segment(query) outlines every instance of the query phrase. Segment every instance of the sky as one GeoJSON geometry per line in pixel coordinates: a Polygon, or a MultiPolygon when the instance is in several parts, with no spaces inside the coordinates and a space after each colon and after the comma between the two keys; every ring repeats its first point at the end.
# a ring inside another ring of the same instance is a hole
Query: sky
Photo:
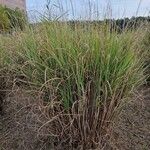
{"type": "Polygon", "coordinates": [[[146,16],[150,15],[150,0],[31,0],[26,0],[27,9],[29,16],[30,20],[35,20],[39,18],[39,16],[46,16],[50,18],[55,18],[76,19],[102,19],[107,17],[110,18],[120,18],[127,17],[131,18],[133,16],[146,16]],[[48,3],[48,1],[49,1],[49,7],[45,7],[48,3]]]}

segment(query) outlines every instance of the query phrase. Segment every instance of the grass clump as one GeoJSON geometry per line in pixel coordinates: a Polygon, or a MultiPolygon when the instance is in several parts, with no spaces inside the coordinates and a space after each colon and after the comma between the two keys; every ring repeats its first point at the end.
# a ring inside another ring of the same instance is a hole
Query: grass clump
{"type": "Polygon", "coordinates": [[[106,146],[106,142],[111,131],[111,125],[118,113],[124,101],[126,101],[135,87],[139,84],[143,77],[143,58],[139,47],[137,50],[136,43],[139,39],[136,36],[136,31],[128,31],[118,34],[115,32],[110,32],[106,24],[97,27],[92,25],[80,26],[80,24],[76,24],[74,30],[66,22],[48,22],[46,21],[33,28],[27,28],[23,32],[10,37],[11,41],[13,43],[15,51],[9,52],[10,64],[13,64],[14,70],[18,76],[23,76],[28,83],[39,90],[40,97],[45,101],[49,109],[49,121],[40,128],[39,132],[46,126],[50,136],[55,140],[55,146],[68,146],[71,148],[80,148],[85,149],[98,148],[102,148],[106,146]]]}
{"type": "Polygon", "coordinates": [[[146,32],[147,31],[141,43],[140,43],[142,46],[143,53],[145,53],[145,59],[144,57],[145,61],[145,66],[143,66],[147,69],[145,69],[145,73],[147,77],[147,84],[150,85],[150,32],[149,23],[146,28],[146,32]]]}

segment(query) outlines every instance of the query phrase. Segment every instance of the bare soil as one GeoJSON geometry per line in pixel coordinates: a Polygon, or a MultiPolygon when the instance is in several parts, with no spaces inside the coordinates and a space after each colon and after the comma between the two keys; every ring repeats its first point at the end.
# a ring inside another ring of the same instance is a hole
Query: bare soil
{"type": "MultiPolygon", "coordinates": [[[[0,116],[0,150],[53,150],[52,145],[50,145],[52,139],[48,134],[46,130],[44,130],[40,133],[39,129],[42,125],[48,121],[48,118],[46,112],[46,108],[41,107],[43,103],[39,99],[31,95],[32,91],[28,91],[18,88],[20,87],[15,87],[11,93],[8,92],[7,96],[4,101],[3,108],[3,112],[0,116]]],[[[110,145],[114,145],[112,146],[112,150],[149,150],[150,148],[150,91],[150,87],[146,86],[135,93],[136,97],[123,107],[123,111],[114,125],[114,138],[110,141],[110,145]]],[[[34,96],[35,94],[38,98],[38,93],[35,92],[34,96]]]]}
{"type": "Polygon", "coordinates": [[[49,150],[50,148],[48,143],[50,143],[47,136],[45,135],[41,135],[38,131],[39,127],[43,125],[46,121],[48,121],[44,113],[45,112],[41,112],[40,107],[40,102],[36,100],[34,95],[32,98],[31,92],[33,91],[27,91],[23,90],[18,87],[16,89],[16,86],[12,93],[8,93],[7,97],[4,102],[3,107],[3,112],[0,116],[0,150],[49,150]]]}
{"type": "Polygon", "coordinates": [[[148,86],[144,86],[146,87],[143,87],[135,93],[135,97],[134,99],[129,102],[131,103],[126,104],[117,122],[116,122],[114,130],[117,136],[118,140],[118,149],[121,150],[149,150],[150,148],[150,87],[148,86]]]}

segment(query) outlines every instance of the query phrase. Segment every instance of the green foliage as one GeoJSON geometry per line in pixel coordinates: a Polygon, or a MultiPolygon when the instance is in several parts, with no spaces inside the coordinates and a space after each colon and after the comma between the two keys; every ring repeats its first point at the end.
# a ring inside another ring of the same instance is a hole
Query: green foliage
{"type": "Polygon", "coordinates": [[[26,20],[25,14],[20,10],[16,8],[15,10],[9,9],[11,8],[4,7],[0,5],[0,31],[12,31],[10,30],[18,28],[22,30],[23,30],[25,26],[26,20]]]}
{"type": "Polygon", "coordinates": [[[144,56],[145,60],[145,69],[146,67],[145,73],[148,77],[147,80],[147,84],[149,84],[150,86],[150,27],[149,26],[150,24],[148,24],[147,27],[147,31],[141,43],[140,43],[142,47],[143,53],[145,53],[145,58],[144,56]]]}
{"type": "Polygon", "coordinates": [[[82,144],[83,149],[100,148],[100,144],[104,145],[104,137],[109,134],[109,131],[111,124],[121,109],[122,105],[129,97],[135,87],[142,83],[144,77],[143,74],[143,67],[144,63],[143,58],[143,50],[139,42],[145,34],[145,30],[125,31],[120,34],[114,31],[110,32],[108,24],[101,24],[101,27],[89,24],[85,25],[75,24],[73,28],[66,22],[49,22],[45,21],[34,27],[26,27],[26,30],[18,34],[7,37],[1,37],[0,40],[1,41],[0,45],[6,60],[7,67],[13,70],[16,76],[23,76],[24,82],[27,82],[33,90],[33,88],[39,91],[40,98],[47,104],[46,109],[50,112],[48,115],[50,121],[45,124],[50,126],[49,130],[50,136],[54,136],[55,143],[59,143],[67,142],[77,146],[82,144]]]}
{"type": "Polygon", "coordinates": [[[10,27],[10,21],[7,14],[6,9],[0,5],[0,30],[2,30],[7,31],[10,27]]]}
{"type": "Polygon", "coordinates": [[[16,52],[12,59],[16,58],[12,64],[16,64],[17,72],[19,71],[31,82],[38,87],[45,87],[50,88],[48,93],[55,93],[52,97],[58,97],[64,107],[68,109],[77,101],[84,101],[84,97],[91,102],[93,107],[102,107],[105,97],[107,100],[107,105],[111,105],[111,99],[113,99],[115,107],[122,99],[127,97],[128,94],[141,78],[143,64],[139,58],[137,51],[134,48],[135,41],[134,32],[129,32],[119,35],[115,33],[110,34],[105,25],[101,29],[93,27],[88,28],[88,32],[83,28],[78,25],[74,31],[69,26],[64,23],[52,23],[45,23],[34,30],[31,29],[21,36],[20,42],[16,45],[20,48],[16,48],[16,52]],[[118,94],[121,96],[119,101],[118,94]]]}

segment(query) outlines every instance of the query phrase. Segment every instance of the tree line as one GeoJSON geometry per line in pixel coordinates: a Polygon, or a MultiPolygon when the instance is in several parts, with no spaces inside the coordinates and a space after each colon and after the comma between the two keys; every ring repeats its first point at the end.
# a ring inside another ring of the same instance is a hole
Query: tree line
{"type": "Polygon", "coordinates": [[[100,26],[100,28],[102,24],[106,24],[109,25],[110,28],[108,29],[113,30],[118,30],[116,31],[121,32],[126,29],[135,29],[141,25],[145,24],[150,23],[150,16],[144,17],[140,16],[138,17],[127,18],[117,19],[110,19],[98,20],[88,21],[72,20],[68,21],[68,24],[73,28],[77,27],[76,26],[76,25],[85,26],[90,26],[88,25],[96,26],[100,26]]]}

